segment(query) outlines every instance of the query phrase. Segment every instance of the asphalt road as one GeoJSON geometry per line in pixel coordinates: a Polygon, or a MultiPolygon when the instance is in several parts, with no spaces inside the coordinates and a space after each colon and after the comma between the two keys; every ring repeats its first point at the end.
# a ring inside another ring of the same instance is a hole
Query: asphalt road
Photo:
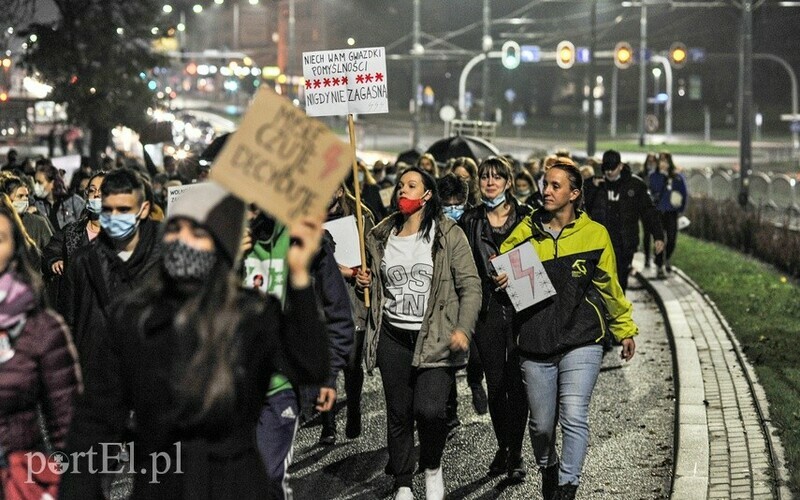
{"type": "MultiPolygon", "coordinates": [[[[635,359],[624,365],[618,357],[618,348],[605,357],[591,406],[591,442],[578,495],[582,499],[668,499],[672,470],[674,409],[671,353],[662,318],[653,300],[644,289],[628,290],[628,296],[634,305],[634,317],[640,329],[635,359]]],[[[297,499],[391,499],[392,478],[383,473],[388,457],[385,442],[385,406],[378,372],[366,380],[362,403],[364,431],[359,439],[349,440],[344,437],[345,408],[338,415],[338,440],[335,445],[324,447],[317,444],[321,427],[313,425],[300,429],[296,442],[291,484],[297,499]]],[[[461,375],[458,379],[461,427],[447,445],[443,461],[445,484],[449,499],[519,499],[540,498],[540,478],[533,463],[531,448],[526,436],[524,451],[529,474],[525,483],[510,486],[503,478],[486,478],[485,473],[496,449],[496,444],[488,415],[477,416],[472,408],[470,394],[465,378],[461,375]]],[[[424,498],[424,476],[415,475],[414,492],[417,498],[424,498]]]]}

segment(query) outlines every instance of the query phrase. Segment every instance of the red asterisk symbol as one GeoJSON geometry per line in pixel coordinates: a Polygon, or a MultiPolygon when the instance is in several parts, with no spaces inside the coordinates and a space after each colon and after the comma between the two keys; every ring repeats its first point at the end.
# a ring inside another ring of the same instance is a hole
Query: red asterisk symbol
{"type": "Polygon", "coordinates": [[[315,89],[320,87],[321,83],[320,80],[316,79],[318,80],[314,80],[314,87],[315,89]]]}
{"type": "Polygon", "coordinates": [[[384,75],[381,73],[375,73],[375,78],[376,82],[382,82],[384,78],[384,75]]]}
{"type": "Polygon", "coordinates": [[[312,80],[306,80],[305,83],[305,87],[306,89],[310,89],[312,85],[312,80]]]}
{"type": "Polygon", "coordinates": [[[324,87],[329,87],[331,84],[331,79],[329,78],[324,78],[323,83],[324,87]]]}
{"type": "Polygon", "coordinates": [[[348,78],[347,76],[343,76],[341,79],[341,84],[343,85],[347,85],[348,83],[348,78]]]}
{"type": "Polygon", "coordinates": [[[340,83],[340,78],[336,77],[334,77],[332,81],[334,86],[338,86],[340,83]]]}
{"type": "Polygon", "coordinates": [[[367,83],[371,83],[373,80],[372,74],[367,73],[365,77],[365,82],[367,83]]]}
{"type": "Polygon", "coordinates": [[[356,83],[364,83],[364,76],[360,74],[359,73],[356,77],[356,83]]]}

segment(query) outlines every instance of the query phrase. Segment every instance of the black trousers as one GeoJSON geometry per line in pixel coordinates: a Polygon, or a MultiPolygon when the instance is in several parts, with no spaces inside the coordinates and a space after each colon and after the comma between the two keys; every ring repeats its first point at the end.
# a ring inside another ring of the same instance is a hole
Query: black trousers
{"type": "Polygon", "coordinates": [[[656,255],[655,260],[655,264],[660,267],[664,262],[664,257],[668,262],[676,247],[677,235],[678,234],[677,223],[679,213],[675,211],[669,212],[660,212],[662,226],[665,232],[665,250],[660,254],[656,255]]]}
{"type": "Polygon", "coordinates": [[[522,379],[518,351],[513,338],[512,324],[513,306],[503,306],[492,297],[489,301],[487,313],[479,319],[473,341],[479,352],[486,378],[489,412],[499,448],[508,450],[511,456],[520,456],[528,415],[527,397],[522,379]]]}
{"type": "Polygon", "coordinates": [[[626,291],[628,286],[628,282],[631,266],[635,251],[635,249],[630,250],[622,248],[619,249],[614,246],[616,261],[618,280],[623,291],[626,291]]]}
{"type": "Polygon", "coordinates": [[[385,325],[380,334],[377,352],[377,365],[381,373],[387,412],[387,441],[389,456],[388,472],[395,477],[395,487],[411,487],[414,470],[414,424],[416,420],[420,446],[419,466],[423,469],[434,469],[440,467],[447,436],[446,419],[446,404],[451,387],[454,383],[455,368],[440,368],[418,369],[411,366],[417,332],[408,332],[385,325]]]}

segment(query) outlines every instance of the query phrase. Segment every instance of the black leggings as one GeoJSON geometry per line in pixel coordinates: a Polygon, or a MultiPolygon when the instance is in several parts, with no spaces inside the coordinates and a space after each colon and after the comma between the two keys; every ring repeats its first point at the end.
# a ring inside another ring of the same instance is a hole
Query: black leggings
{"type": "Polygon", "coordinates": [[[664,257],[668,262],[676,247],[677,236],[678,232],[677,225],[677,220],[680,214],[674,210],[669,212],[660,212],[662,226],[665,232],[665,250],[654,258],[657,266],[661,266],[664,262],[664,257]]]}
{"type": "Polygon", "coordinates": [[[474,346],[479,351],[486,377],[488,397],[488,405],[493,427],[498,443],[498,448],[508,450],[511,456],[520,456],[528,414],[527,397],[522,379],[518,351],[513,339],[512,324],[513,306],[503,306],[495,301],[493,297],[489,301],[487,314],[479,319],[474,337],[474,346]]]}
{"type": "Polygon", "coordinates": [[[419,435],[420,449],[419,466],[424,469],[434,469],[440,467],[447,436],[446,419],[446,404],[449,392],[454,380],[455,368],[440,368],[418,369],[411,366],[417,332],[407,332],[384,325],[380,335],[377,351],[377,365],[381,373],[387,412],[387,441],[389,456],[387,472],[395,477],[395,488],[411,486],[414,469],[414,422],[416,421],[419,435]]]}

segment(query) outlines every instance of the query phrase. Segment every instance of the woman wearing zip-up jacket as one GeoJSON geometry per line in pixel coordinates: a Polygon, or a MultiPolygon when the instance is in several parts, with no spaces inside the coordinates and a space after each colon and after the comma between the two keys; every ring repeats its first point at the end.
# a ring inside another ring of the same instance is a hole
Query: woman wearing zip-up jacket
{"type": "MultiPolygon", "coordinates": [[[[627,361],[633,357],[635,348],[634,336],[639,332],[631,317],[631,304],[625,297],[617,279],[614,253],[607,230],[578,209],[582,195],[582,177],[574,164],[561,161],[553,165],[545,175],[543,194],[544,206],[522,221],[500,247],[505,252],[520,244],[533,244],[557,294],[517,314],[514,321],[514,331],[521,353],[521,366],[531,413],[529,423],[535,459],[542,472],[542,492],[545,499],[574,499],[589,441],[588,412],[592,392],[599,373],[603,349],[601,341],[610,331],[622,345],[621,357],[627,361]],[[557,420],[561,424],[563,443],[560,461],[555,448],[555,428],[557,420]]],[[[504,276],[500,286],[504,286],[508,278],[504,276]]]]}
{"type": "Polygon", "coordinates": [[[481,285],[466,237],[454,221],[443,216],[435,180],[418,167],[411,167],[399,178],[395,191],[399,212],[388,217],[371,231],[366,242],[370,267],[368,272],[358,272],[356,278],[359,288],[370,287],[371,308],[367,321],[367,336],[364,356],[367,369],[371,371],[376,366],[380,369],[387,409],[388,473],[395,477],[395,499],[413,499],[411,488],[414,469],[414,421],[419,432],[420,449],[419,468],[425,470],[426,499],[444,499],[444,487],[441,460],[447,436],[446,403],[457,369],[466,365],[468,350],[481,304],[481,285]]]}
{"type": "Polygon", "coordinates": [[[528,412],[523,383],[519,368],[519,357],[512,329],[514,308],[505,292],[497,288],[496,278],[492,271],[490,259],[499,254],[501,243],[511,234],[518,223],[531,213],[531,206],[519,203],[510,193],[514,178],[511,166],[504,158],[490,157],[483,161],[478,170],[481,204],[467,211],[459,222],[469,241],[482,283],[483,301],[474,339],[486,375],[488,394],[488,403],[492,424],[499,447],[489,467],[488,476],[507,474],[512,481],[523,481],[526,473],[522,457],[522,449],[528,412]]]}

